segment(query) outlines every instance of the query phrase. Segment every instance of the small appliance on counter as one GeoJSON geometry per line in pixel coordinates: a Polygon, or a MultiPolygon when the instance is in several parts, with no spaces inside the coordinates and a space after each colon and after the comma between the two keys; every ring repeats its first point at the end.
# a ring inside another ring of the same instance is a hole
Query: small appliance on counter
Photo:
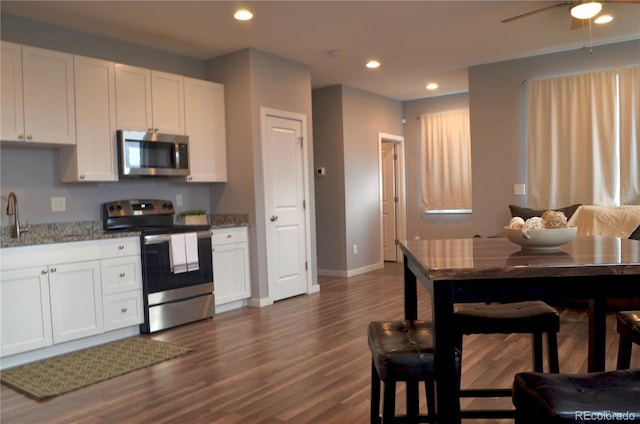
{"type": "Polygon", "coordinates": [[[145,319],[140,332],[150,333],[214,316],[214,292],[211,233],[209,225],[174,225],[175,210],[171,201],[152,199],[137,200],[123,200],[104,203],[102,207],[103,228],[107,231],[125,230],[141,232],[141,256],[143,283],[144,313],[145,319]]]}

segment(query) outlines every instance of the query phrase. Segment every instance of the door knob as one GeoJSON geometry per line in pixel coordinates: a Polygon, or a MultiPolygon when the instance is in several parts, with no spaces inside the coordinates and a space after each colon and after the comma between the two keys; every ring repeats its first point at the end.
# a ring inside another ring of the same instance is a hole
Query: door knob
{"type": "Polygon", "coordinates": [[[270,219],[272,223],[273,222],[274,222],[278,220],[278,216],[272,215],[270,219]]]}

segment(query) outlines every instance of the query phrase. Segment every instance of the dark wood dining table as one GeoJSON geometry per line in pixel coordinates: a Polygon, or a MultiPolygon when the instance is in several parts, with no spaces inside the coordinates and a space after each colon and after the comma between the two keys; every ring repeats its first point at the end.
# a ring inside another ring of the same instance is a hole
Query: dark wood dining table
{"type": "Polygon", "coordinates": [[[405,319],[418,319],[417,281],[430,293],[434,331],[437,419],[439,423],[450,424],[459,423],[461,419],[460,404],[457,390],[454,353],[456,336],[450,327],[454,303],[471,302],[511,302],[529,300],[543,300],[551,303],[565,300],[589,300],[588,371],[603,371],[605,365],[606,299],[640,297],[640,241],[612,237],[580,236],[555,251],[527,251],[505,238],[486,238],[406,241],[399,243],[404,256],[404,295],[405,319]]]}

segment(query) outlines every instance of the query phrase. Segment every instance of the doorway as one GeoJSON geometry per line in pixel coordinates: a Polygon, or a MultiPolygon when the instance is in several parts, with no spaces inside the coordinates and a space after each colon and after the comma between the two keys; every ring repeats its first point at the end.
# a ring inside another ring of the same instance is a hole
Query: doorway
{"type": "Polygon", "coordinates": [[[378,137],[379,141],[380,173],[380,222],[382,238],[381,255],[385,262],[398,262],[402,257],[397,241],[406,239],[405,208],[404,150],[404,137],[390,134],[379,133],[378,137]]]}
{"type": "Polygon", "coordinates": [[[263,130],[262,153],[263,159],[265,216],[268,286],[271,301],[275,301],[309,292],[311,285],[311,272],[308,265],[310,254],[310,217],[307,205],[309,181],[308,174],[306,131],[306,116],[295,113],[261,108],[261,117],[263,130]]]}

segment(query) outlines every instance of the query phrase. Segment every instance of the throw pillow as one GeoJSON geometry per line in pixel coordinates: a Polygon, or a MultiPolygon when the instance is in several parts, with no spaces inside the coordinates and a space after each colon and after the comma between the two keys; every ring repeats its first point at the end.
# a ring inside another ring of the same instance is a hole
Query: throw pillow
{"type": "MultiPolygon", "coordinates": [[[[528,219],[534,217],[540,217],[547,209],[538,210],[514,205],[509,205],[510,212],[512,217],[520,217],[526,221],[528,219]]],[[[581,204],[575,204],[573,205],[552,210],[563,212],[569,220],[581,204]]]]}

